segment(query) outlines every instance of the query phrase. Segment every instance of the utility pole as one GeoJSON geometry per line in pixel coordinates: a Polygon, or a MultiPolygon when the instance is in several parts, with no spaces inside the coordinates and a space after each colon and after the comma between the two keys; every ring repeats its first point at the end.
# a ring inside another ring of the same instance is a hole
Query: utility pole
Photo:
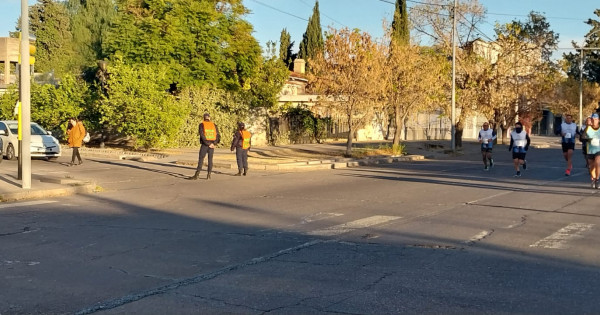
{"type": "Polygon", "coordinates": [[[31,189],[31,160],[30,143],[31,139],[30,106],[30,71],[29,62],[30,58],[29,47],[29,25],[28,0],[21,0],[21,56],[20,79],[20,88],[21,116],[20,121],[22,129],[22,139],[19,156],[22,178],[22,189],[31,189]]]}
{"type": "Polygon", "coordinates": [[[455,136],[456,130],[455,131],[456,119],[456,110],[455,106],[456,98],[456,88],[455,84],[456,70],[455,72],[456,64],[456,18],[457,0],[454,0],[453,13],[452,44],[452,85],[451,108],[451,148],[454,153],[456,150],[456,140],[455,136]]]}

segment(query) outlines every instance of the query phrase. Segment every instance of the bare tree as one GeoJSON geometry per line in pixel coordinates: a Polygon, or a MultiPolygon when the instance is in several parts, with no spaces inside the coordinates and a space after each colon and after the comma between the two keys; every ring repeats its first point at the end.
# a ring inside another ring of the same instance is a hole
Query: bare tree
{"type": "Polygon", "coordinates": [[[310,83],[314,90],[321,95],[318,103],[334,112],[345,115],[349,128],[347,143],[346,154],[351,155],[353,135],[356,129],[363,126],[371,120],[374,110],[380,107],[381,99],[385,86],[385,80],[383,74],[385,69],[384,65],[385,57],[382,45],[374,41],[369,34],[346,28],[339,30],[329,28],[324,47],[324,54],[318,54],[314,59],[310,60],[312,67],[312,72],[309,77],[310,83]]]}

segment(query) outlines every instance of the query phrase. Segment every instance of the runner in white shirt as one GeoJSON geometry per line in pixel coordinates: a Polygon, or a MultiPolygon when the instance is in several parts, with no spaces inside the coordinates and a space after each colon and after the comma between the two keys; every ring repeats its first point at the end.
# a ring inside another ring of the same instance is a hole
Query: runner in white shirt
{"type": "Polygon", "coordinates": [[[524,132],[521,122],[517,122],[514,129],[511,133],[511,139],[509,149],[507,150],[512,151],[512,156],[516,172],[515,177],[521,177],[520,165],[523,165],[523,169],[526,170],[527,168],[525,157],[530,144],[530,140],[529,136],[525,130],[524,132]]]}
{"type": "Polygon", "coordinates": [[[577,126],[572,120],[572,115],[568,114],[564,116],[566,121],[561,124],[560,128],[562,139],[562,149],[564,158],[567,163],[567,167],[565,171],[565,176],[570,176],[572,168],[572,158],[573,152],[575,148],[575,138],[577,134],[577,126]]]}
{"type": "Polygon", "coordinates": [[[489,128],[489,123],[484,121],[482,128],[479,132],[478,139],[481,144],[481,149],[484,166],[484,170],[486,171],[494,165],[492,157],[492,153],[493,141],[497,138],[496,131],[489,128]],[[489,168],[488,165],[488,160],[489,162],[489,168]]]}

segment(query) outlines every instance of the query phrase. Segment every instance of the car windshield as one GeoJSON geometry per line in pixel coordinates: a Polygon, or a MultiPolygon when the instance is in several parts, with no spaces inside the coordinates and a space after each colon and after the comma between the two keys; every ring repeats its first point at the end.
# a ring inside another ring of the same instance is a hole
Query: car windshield
{"type": "MultiPolygon", "coordinates": [[[[47,132],[40,126],[35,123],[32,123],[31,126],[31,135],[47,135],[47,132]]],[[[16,123],[12,123],[8,124],[8,126],[11,131],[12,134],[18,134],[18,124],[16,123]]]]}

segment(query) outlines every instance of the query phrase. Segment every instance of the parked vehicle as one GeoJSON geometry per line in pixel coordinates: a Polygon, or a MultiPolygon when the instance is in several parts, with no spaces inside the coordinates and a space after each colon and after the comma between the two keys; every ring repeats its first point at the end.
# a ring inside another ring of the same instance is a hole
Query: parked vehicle
{"type": "MultiPolygon", "coordinates": [[[[36,123],[32,121],[31,126],[31,138],[30,147],[31,157],[38,157],[55,158],[61,156],[61,148],[58,140],[50,134],[52,133],[47,131],[36,123]]],[[[8,120],[4,121],[0,121],[0,139],[2,143],[1,147],[2,151],[2,156],[9,160],[15,159],[18,155],[18,121],[14,120],[8,120]]]]}

